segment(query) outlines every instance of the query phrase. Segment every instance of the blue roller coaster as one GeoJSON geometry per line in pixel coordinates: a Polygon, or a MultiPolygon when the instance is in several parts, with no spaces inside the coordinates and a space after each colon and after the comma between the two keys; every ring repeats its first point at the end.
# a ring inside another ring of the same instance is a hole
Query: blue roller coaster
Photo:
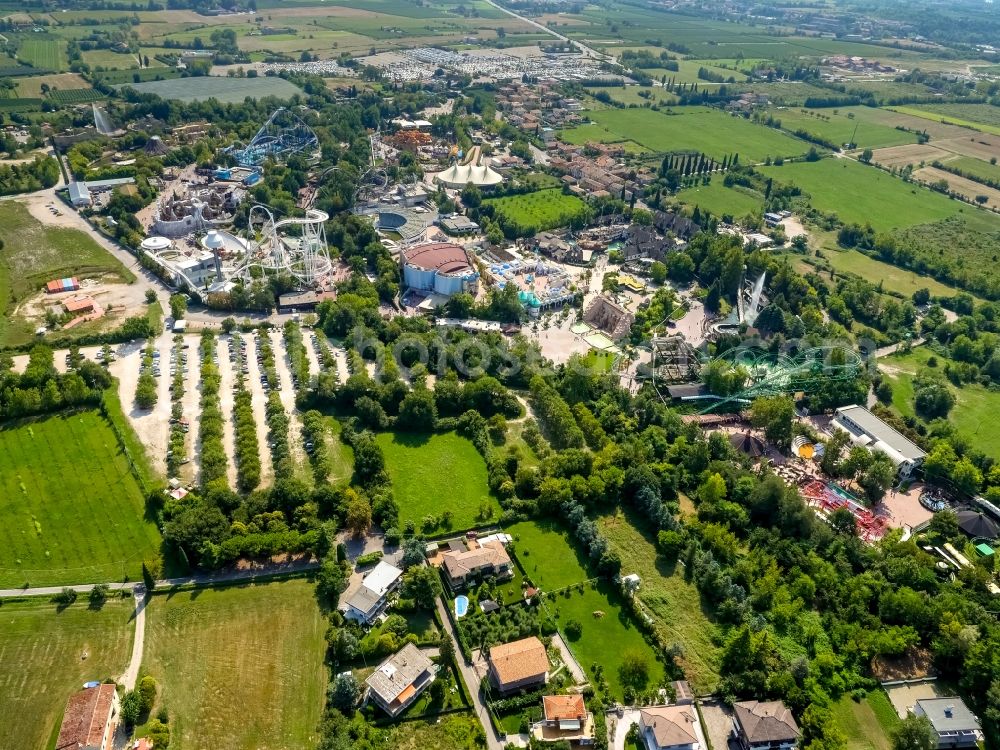
{"type": "Polygon", "coordinates": [[[258,168],[269,158],[283,160],[296,153],[307,152],[311,154],[317,151],[319,146],[316,134],[298,117],[283,107],[274,111],[250,142],[245,145],[238,142],[227,148],[226,152],[234,156],[239,166],[249,168],[258,168]]]}

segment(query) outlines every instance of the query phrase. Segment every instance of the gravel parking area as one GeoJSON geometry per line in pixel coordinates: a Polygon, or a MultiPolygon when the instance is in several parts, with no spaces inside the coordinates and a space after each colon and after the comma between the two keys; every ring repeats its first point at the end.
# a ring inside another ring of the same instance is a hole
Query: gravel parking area
{"type": "Polygon", "coordinates": [[[892,704],[900,718],[905,718],[911,707],[915,705],[917,700],[944,697],[943,693],[939,690],[935,682],[923,682],[919,683],[883,686],[892,704]]]}
{"type": "Polygon", "coordinates": [[[721,703],[710,702],[706,701],[700,705],[700,711],[708,742],[712,750],[728,750],[730,739],[730,735],[733,724],[732,712],[730,708],[721,703]]]}

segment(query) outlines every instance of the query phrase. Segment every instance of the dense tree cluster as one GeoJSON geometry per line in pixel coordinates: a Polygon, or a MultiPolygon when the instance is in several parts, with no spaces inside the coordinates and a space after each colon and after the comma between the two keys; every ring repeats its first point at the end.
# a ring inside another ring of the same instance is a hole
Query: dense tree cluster
{"type": "Polygon", "coordinates": [[[27,365],[22,373],[18,374],[13,371],[13,361],[9,355],[0,356],[0,418],[8,419],[55,412],[65,408],[100,405],[104,392],[111,382],[110,376],[105,368],[91,361],[80,362],[69,372],[61,374],[55,369],[53,351],[44,345],[35,345],[30,352],[27,365]]]}

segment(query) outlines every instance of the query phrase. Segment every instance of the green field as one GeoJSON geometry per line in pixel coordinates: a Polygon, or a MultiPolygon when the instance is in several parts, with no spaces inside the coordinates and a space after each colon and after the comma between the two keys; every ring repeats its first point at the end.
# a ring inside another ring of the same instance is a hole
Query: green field
{"type": "Polygon", "coordinates": [[[945,162],[947,166],[959,169],[982,180],[990,180],[1000,182],[1000,166],[976,158],[963,156],[954,159],[950,159],[945,162]]]}
{"type": "Polygon", "coordinates": [[[684,579],[682,570],[668,564],[659,556],[651,539],[637,528],[638,519],[622,514],[600,518],[599,528],[622,559],[622,574],[636,572],[643,578],[638,593],[639,599],[653,617],[656,630],[663,643],[681,643],[684,653],[677,661],[697,693],[715,690],[719,677],[719,649],[715,641],[716,627],[695,586],[684,579]]]}
{"type": "Polygon", "coordinates": [[[66,53],[66,42],[62,40],[53,38],[40,38],[33,36],[23,38],[18,49],[18,57],[21,61],[26,62],[34,67],[55,72],[59,72],[68,68],[68,61],[66,53]]]}
{"type": "Polygon", "coordinates": [[[728,215],[736,217],[760,213],[763,209],[764,201],[762,195],[743,187],[725,187],[721,175],[713,175],[709,185],[699,185],[679,191],[676,198],[689,205],[696,205],[704,211],[707,211],[718,217],[728,215]]]}
{"type": "Polygon", "coordinates": [[[179,79],[124,84],[143,94],[154,94],[162,98],[188,102],[202,101],[213,98],[223,103],[242,103],[246,97],[257,99],[273,96],[282,99],[287,99],[303,93],[299,87],[281,78],[275,77],[244,78],[212,77],[204,76],[179,79]]]}
{"type": "Polygon", "coordinates": [[[411,721],[395,725],[386,733],[385,747],[395,750],[476,750],[486,746],[482,726],[474,715],[467,713],[461,713],[425,720],[411,721]]]}
{"type": "Polygon", "coordinates": [[[663,665],[655,659],[655,654],[626,610],[624,601],[616,585],[605,580],[582,583],[593,575],[587,569],[587,561],[565,531],[550,522],[520,522],[505,530],[515,536],[514,549],[529,578],[545,592],[565,589],[551,598],[545,597],[542,604],[554,618],[580,665],[591,679],[594,675],[593,665],[601,664],[610,695],[621,700],[624,690],[618,671],[627,653],[637,653],[645,657],[649,668],[649,689],[658,686],[664,678],[663,665]],[[583,626],[580,639],[574,640],[565,635],[565,624],[574,619],[583,626]],[[607,644],[615,644],[615,649],[609,649],[607,644]]]}
{"type": "Polygon", "coordinates": [[[858,702],[845,695],[831,707],[834,717],[847,739],[846,750],[891,750],[890,732],[901,722],[885,692],[879,689],[868,694],[864,700],[858,702]]]}
{"type": "MultiPolygon", "coordinates": [[[[977,449],[996,459],[1000,459],[1000,433],[992,428],[992,416],[1000,412],[1000,392],[994,391],[977,384],[966,384],[959,388],[950,385],[956,397],[956,402],[947,419],[963,435],[975,444],[977,449]]],[[[910,416],[914,414],[913,391],[913,381],[917,371],[925,367],[929,358],[935,356],[938,363],[937,370],[941,372],[947,360],[924,347],[916,347],[908,354],[897,354],[880,360],[880,365],[893,386],[893,406],[901,415],[910,416]]]]}
{"type": "Polygon", "coordinates": [[[139,63],[135,55],[131,53],[120,53],[105,49],[83,51],[81,54],[82,60],[92,68],[101,67],[109,69],[118,69],[139,68],[139,63]]]}
{"type": "Polygon", "coordinates": [[[14,304],[41,290],[45,283],[51,279],[66,276],[76,276],[81,279],[96,277],[132,282],[135,277],[122,264],[82,231],[69,228],[45,226],[31,215],[25,206],[14,201],[0,202],[0,239],[4,244],[4,251],[0,255],[0,300],[3,300],[0,317],[0,345],[11,345],[29,340],[33,334],[33,328],[22,320],[14,320],[8,312],[14,304]]]}
{"type": "Polygon", "coordinates": [[[575,218],[587,209],[585,202],[575,195],[565,195],[558,187],[528,193],[488,199],[483,204],[494,206],[499,216],[516,226],[525,227],[534,227],[536,231],[544,230],[568,225],[575,218]]]}
{"type": "Polygon", "coordinates": [[[778,130],[753,123],[748,120],[703,107],[675,107],[668,113],[644,109],[619,109],[597,110],[587,113],[594,124],[580,126],[564,132],[563,137],[569,143],[582,144],[589,141],[608,142],[633,141],[655,152],[700,151],[720,160],[728,154],[739,153],[742,163],[763,161],[767,157],[789,157],[806,153],[810,145],[778,130]]]}
{"type": "Polygon", "coordinates": [[[144,495],[108,423],[97,411],[88,411],[6,425],[0,433],[0,585],[15,587],[29,583],[34,586],[121,580],[124,574],[134,580],[140,577],[142,561],[158,556],[161,537],[154,523],[144,517],[144,495]]]}
{"type": "MultiPolygon", "coordinates": [[[[830,158],[814,162],[799,162],[760,168],[763,173],[783,183],[793,183],[810,194],[813,207],[824,212],[837,214],[843,222],[864,224],[869,223],[877,230],[882,231],[931,222],[953,215],[963,210],[963,204],[917,185],[907,183],[888,173],[873,167],[865,166],[851,160],[830,158]]],[[[965,214],[976,214],[978,210],[966,206],[965,214]]]]}
{"type": "Polygon", "coordinates": [[[945,106],[929,104],[931,105],[899,106],[888,107],[893,111],[937,122],[969,128],[996,135],[1000,135],[1000,118],[993,110],[997,109],[990,105],[950,104],[945,106]]]}
{"type": "Polygon", "coordinates": [[[767,112],[780,122],[783,129],[794,132],[800,129],[841,146],[852,141],[860,148],[878,148],[913,143],[917,141],[916,135],[871,120],[865,116],[863,107],[842,108],[844,109],[828,108],[813,110],[798,108],[771,109],[767,112]]]}
{"type": "Polygon", "coordinates": [[[485,461],[470,441],[453,433],[424,435],[401,433],[380,433],[376,439],[383,451],[395,498],[400,510],[400,523],[413,519],[419,529],[424,516],[440,517],[446,509],[452,512],[452,529],[463,530],[483,525],[489,520],[481,517],[480,509],[488,507],[493,520],[499,515],[499,504],[489,491],[485,461]]]}
{"type": "Polygon", "coordinates": [[[153,714],[163,706],[170,712],[171,750],[198,750],[205,748],[291,750],[315,745],[328,676],[324,663],[326,622],[316,602],[313,585],[304,579],[265,584],[154,595],[148,606],[142,669],[159,681],[162,690],[153,714]]]}
{"type": "Polygon", "coordinates": [[[626,105],[633,104],[644,105],[647,101],[669,103],[676,101],[676,97],[659,87],[643,86],[608,86],[606,87],[590,87],[586,90],[593,95],[602,92],[606,93],[614,100],[626,105]],[[649,99],[639,94],[649,94],[649,99]]]}
{"type": "Polygon", "coordinates": [[[0,748],[45,748],[54,744],[68,697],[87,681],[117,678],[128,665],[134,628],[130,620],[133,610],[132,599],[110,598],[100,610],[89,609],[84,597],[59,613],[55,605],[40,597],[26,601],[4,602],[0,609],[0,710],[4,718],[0,723],[0,748]]]}

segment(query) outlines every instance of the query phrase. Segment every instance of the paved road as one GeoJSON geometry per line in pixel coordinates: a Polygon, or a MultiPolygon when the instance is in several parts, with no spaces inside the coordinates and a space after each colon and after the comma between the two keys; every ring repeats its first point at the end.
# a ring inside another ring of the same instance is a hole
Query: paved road
{"type": "MultiPolygon", "coordinates": [[[[289,573],[311,570],[319,567],[319,563],[314,561],[297,561],[290,563],[275,564],[262,568],[199,574],[182,578],[161,579],[156,581],[156,589],[167,589],[180,586],[209,586],[221,583],[272,577],[289,573]]],[[[90,583],[65,586],[57,586],[11,589],[0,589],[0,598],[31,596],[53,596],[59,593],[65,588],[70,588],[80,593],[88,593],[98,584],[90,583]]],[[[107,585],[111,591],[134,590],[142,583],[130,582],[109,582],[107,585]]]]}
{"type": "Polygon", "coordinates": [[[573,40],[538,22],[503,7],[492,0],[486,0],[486,2],[495,8],[507,14],[539,29],[544,32],[557,38],[573,45],[582,51],[584,56],[603,61],[613,61],[613,58],[597,51],[590,47],[585,45],[579,41],[573,40]]]}
{"type": "Polygon", "coordinates": [[[456,656],[455,660],[472,701],[474,710],[480,720],[484,730],[489,750],[503,750],[504,745],[494,731],[487,709],[480,696],[480,680],[471,665],[467,664],[462,656],[457,637],[441,598],[437,602],[437,609],[445,630],[454,642],[456,656]]]}
{"type": "MultiPolygon", "coordinates": [[[[876,350],[876,359],[880,359],[891,355],[895,353],[904,346],[906,342],[900,342],[876,350]]],[[[909,343],[911,347],[916,347],[922,345],[926,340],[922,337],[918,337],[911,340],[909,343]]]]}
{"type": "Polygon", "coordinates": [[[126,691],[134,689],[136,684],[141,663],[144,645],[145,625],[145,613],[147,600],[144,587],[136,586],[134,590],[135,606],[135,632],[130,663],[124,673],[118,681],[124,685],[126,691]]]}

